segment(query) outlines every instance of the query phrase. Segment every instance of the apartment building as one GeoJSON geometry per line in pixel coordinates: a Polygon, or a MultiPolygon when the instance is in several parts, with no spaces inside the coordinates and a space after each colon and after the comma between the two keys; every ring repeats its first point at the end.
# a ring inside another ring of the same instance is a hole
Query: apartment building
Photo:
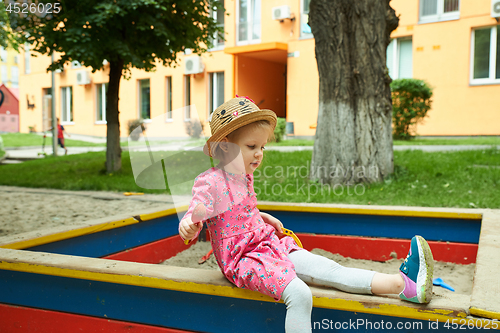
{"type": "MultiPolygon", "coordinates": [[[[315,56],[315,42],[307,21],[310,0],[225,0],[226,15],[214,11],[213,16],[225,30],[225,40],[216,40],[215,47],[200,57],[192,54],[179,55],[179,66],[174,68],[159,66],[154,73],[133,69],[131,79],[121,81],[119,109],[122,136],[127,136],[127,121],[142,118],[146,120],[161,116],[166,120],[162,136],[176,137],[184,135],[184,123],[194,117],[187,111],[171,112],[193,104],[201,120],[206,122],[211,112],[224,101],[237,95],[250,97],[262,108],[274,110],[278,116],[287,118],[287,132],[297,137],[314,137],[317,120],[319,80],[315,56]]],[[[412,77],[426,80],[434,89],[433,104],[428,118],[418,128],[419,135],[500,135],[500,26],[498,20],[500,13],[500,0],[392,0],[391,5],[400,17],[399,27],[392,33],[392,41],[387,50],[387,65],[392,78],[412,77]]],[[[68,132],[96,136],[106,136],[105,97],[109,71],[109,66],[93,74],[75,62],[56,75],[55,98],[51,95],[51,75],[45,71],[51,61],[49,57],[32,57],[29,50],[22,55],[20,96],[32,96],[30,109],[24,102],[20,103],[20,131],[25,132],[34,127],[39,131],[46,129],[50,115],[50,104],[54,99],[57,113],[68,132]]],[[[210,130],[205,126],[207,136],[210,130]]]]}

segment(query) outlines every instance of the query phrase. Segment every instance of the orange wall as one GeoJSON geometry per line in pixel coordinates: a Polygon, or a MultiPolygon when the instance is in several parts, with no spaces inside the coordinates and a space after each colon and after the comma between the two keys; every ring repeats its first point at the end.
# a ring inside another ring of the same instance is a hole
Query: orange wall
{"type": "Polygon", "coordinates": [[[260,108],[269,109],[274,111],[278,117],[285,117],[285,65],[253,58],[246,56],[239,55],[237,58],[237,76],[236,93],[240,96],[248,96],[258,104],[260,108]]]}

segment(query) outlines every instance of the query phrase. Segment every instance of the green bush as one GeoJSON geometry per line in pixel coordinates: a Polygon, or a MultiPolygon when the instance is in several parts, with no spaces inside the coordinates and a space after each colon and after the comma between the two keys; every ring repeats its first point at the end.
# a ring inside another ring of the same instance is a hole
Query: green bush
{"type": "Polygon", "coordinates": [[[135,119],[133,120],[129,120],[128,123],[128,132],[133,141],[135,141],[139,140],[140,136],[140,133],[135,132],[133,135],[132,132],[139,126],[141,126],[142,132],[143,134],[146,129],[143,119],[135,119]]]}
{"type": "Polygon", "coordinates": [[[277,124],[275,128],[274,133],[275,141],[278,142],[282,141],[283,138],[285,134],[286,128],[286,118],[282,118],[278,117],[277,120],[277,124]]]}
{"type": "Polygon", "coordinates": [[[200,137],[203,132],[204,126],[204,124],[199,121],[193,120],[189,122],[185,122],[185,129],[187,134],[191,137],[195,139],[201,138],[200,137]]]}
{"type": "Polygon", "coordinates": [[[410,140],[416,133],[416,125],[424,119],[431,107],[432,90],[427,83],[422,80],[416,79],[398,79],[391,82],[391,90],[393,110],[392,116],[393,120],[393,138],[399,140],[410,140]]]}

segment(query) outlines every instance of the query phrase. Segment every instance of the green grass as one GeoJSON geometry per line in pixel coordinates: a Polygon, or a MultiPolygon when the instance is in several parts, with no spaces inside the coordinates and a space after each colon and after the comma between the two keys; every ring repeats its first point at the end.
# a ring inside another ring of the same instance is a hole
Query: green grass
{"type": "MultiPolygon", "coordinates": [[[[266,200],[286,202],[307,202],[413,206],[481,208],[500,208],[500,198],[498,194],[500,186],[500,149],[487,150],[429,153],[418,151],[394,151],[395,173],[382,183],[352,187],[338,187],[333,191],[324,185],[322,194],[318,184],[309,182],[307,177],[312,151],[283,152],[268,151],[262,165],[255,174],[255,187],[259,200],[266,200]],[[477,167],[478,166],[497,166],[497,168],[477,167]]],[[[137,186],[134,180],[128,152],[122,152],[122,171],[107,175],[104,170],[105,152],[96,152],[30,161],[21,164],[0,166],[0,184],[4,185],[51,188],[73,190],[101,190],[122,192],[127,191],[153,193],[167,193],[167,189],[149,190],[137,186]]],[[[169,165],[178,165],[189,174],[181,175],[188,178],[199,172],[202,166],[178,152],[169,152],[171,158],[167,159],[169,165]]],[[[163,176],[159,175],[157,183],[162,184],[163,176]]],[[[159,153],[158,157],[163,158],[168,155],[159,153]]]]}
{"type": "Polygon", "coordinates": [[[44,159],[28,161],[21,164],[13,165],[1,165],[0,182],[3,185],[9,185],[25,187],[62,189],[69,190],[125,191],[157,193],[165,193],[165,191],[157,190],[144,190],[135,184],[133,176],[128,152],[122,152],[122,170],[116,173],[108,174],[105,171],[105,152],[94,152],[88,153],[56,157],[48,156],[44,159]]]}
{"type": "MultiPolygon", "coordinates": [[[[4,143],[4,147],[9,147],[32,146],[42,146],[44,140],[43,135],[34,134],[30,133],[10,133],[6,134],[1,134],[4,143]]],[[[64,142],[66,146],[71,147],[86,147],[101,146],[105,146],[105,143],[97,144],[84,141],[70,139],[66,138],[64,142]]],[[[45,139],[45,146],[52,146],[52,137],[47,136],[45,139]]]]}
{"type": "Polygon", "coordinates": [[[325,186],[321,188],[318,184],[310,183],[307,179],[308,164],[312,155],[311,151],[284,153],[269,151],[261,168],[263,172],[268,165],[267,175],[273,175],[267,179],[262,172],[255,185],[259,200],[294,202],[308,202],[412,206],[482,208],[500,208],[500,197],[497,193],[500,189],[500,149],[455,152],[429,153],[418,151],[394,151],[395,173],[382,183],[352,187],[338,187],[334,190],[325,186]],[[475,165],[497,166],[497,168],[476,167],[475,165]],[[294,174],[292,167],[299,167],[294,174]],[[280,166],[285,175],[280,174],[280,166]],[[290,169],[288,177],[285,172],[290,169]]]}
{"type": "Polygon", "coordinates": [[[286,139],[288,140],[283,140],[279,142],[271,142],[267,145],[274,146],[313,146],[314,144],[314,140],[294,139],[286,139]]]}
{"type": "Polygon", "coordinates": [[[5,151],[1,150],[0,151],[0,158],[1,158],[5,155],[5,151]]]}
{"type": "MultiPolygon", "coordinates": [[[[35,146],[42,146],[43,142],[43,136],[41,135],[30,133],[8,133],[6,134],[1,134],[0,136],[3,140],[5,148],[6,147],[35,146]]],[[[198,139],[174,140],[149,140],[150,146],[155,146],[190,142],[185,146],[189,147],[194,146],[202,146],[206,140],[198,139]]],[[[69,138],[65,138],[65,145],[68,147],[94,147],[96,146],[105,147],[107,143],[94,143],[85,141],[75,140],[69,138]]],[[[128,147],[129,143],[128,138],[122,138],[120,145],[123,147],[128,147]]],[[[47,136],[45,139],[45,146],[52,146],[52,137],[47,136]]],[[[139,146],[144,145],[144,140],[131,142],[130,146],[139,146]]]]}

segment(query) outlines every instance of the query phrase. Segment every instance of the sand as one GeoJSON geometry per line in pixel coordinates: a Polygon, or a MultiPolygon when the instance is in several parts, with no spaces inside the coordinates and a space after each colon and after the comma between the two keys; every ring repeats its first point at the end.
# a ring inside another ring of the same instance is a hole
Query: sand
{"type": "Polygon", "coordinates": [[[76,224],[80,222],[121,214],[127,214],[136,215],[138,211],[157,208],[159,210],[165,209],[167,203],[170,203],[170,197],[158,195],[132,196],[126,197],[123,193],[107,192],[96,192],[92,191],[82,192],[40,189],[33,189],[4,186],[0,186],[0,215],[2,219],[0,223],[0,237],[32,231],[60,226],[76,224]]]}
{"type": "MultiPolygon", "coordinates": [[[[435,262],[434,277],[441,277],[445,282],[453,287],[457,293],[471,296],[475,264],[464,265],[444,262],[435,262]]],[[[204,264],[198,264],[199,259],[205,255],[211,248],[210,242],[198,242],[186,250],[167,260],[162,264],[203,269],[219,270],[218,265],[213,255],[204,264]]],[[[342,256],[338,254],[333,254],[321,249],[312,249],[312,253],[324,256],[335,261],[344,266],[372,270],[383,273],[392,274],[396,273],[403,260],[394,259],[384,262],[377,262],[373,261],[348,258],[342,256]]],[[[444,295],[452,292],[448,290],[440,287],[434,287],[434,293],[438,295],[444,295]]]]}
{"type": "MultiPolygon", "coordinates": [[[[0,215],[2,219],[0,223],[0,236],[6,236],[64,225],[70,225],[89,220],[120,214],[126,214],[135,215],[142,210],[153,209],[163,210],[171,202],[171,197],[167,195],[124,196],[123,193],[83,191],[78,192],[57,190],[23,188],[6,186],[0,186],[0,215]]],[[[457,293],[471,295],[475,264],[465,265],[437,262],[435,268],[435,277],[441,277],[445,282],[454,287],[457,293]]],[[[196,244],[187,250],[168,260],[165,264],[206,269],[219,269],[213,255],[206,263],[199,265],[198,260],[210,250],[210,243],[205,242],[196,244]]],[[[403,260],[391,260],[383,263],[366,260],[359,260],[347,258],[318,249],[313,249],[313,253],[320,254],[330,258],[345,266],[368,269],[386,273],[395,273],[403,260]]],[[[436,294],[442,294],[452,292],[441,288],[434,288],[436,294]]]]}

